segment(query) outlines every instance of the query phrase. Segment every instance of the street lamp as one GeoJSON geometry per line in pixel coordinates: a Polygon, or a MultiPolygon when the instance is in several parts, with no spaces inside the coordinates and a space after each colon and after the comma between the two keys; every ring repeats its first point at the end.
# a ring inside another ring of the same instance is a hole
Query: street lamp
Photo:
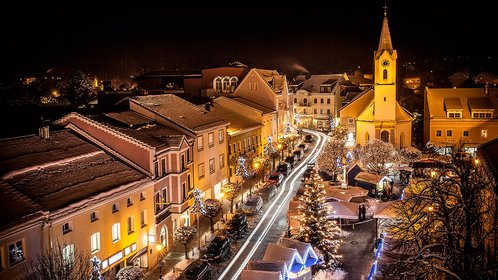
{"type": "Polygon", "coordinates": [[[161,280],[162,278],[162,261],[160,259],[160,254],[161,254],[164,247],[163,246],[161,243],[157,243],[156,245],[156,249],[158,253],[157,254],[159,255],[157,255],[159,266],[159,279],[161,280]]]}
{"type": "Polygon", "coordinates": [[[283,161],[283,147],[282,143],[278,143],[277,145],[277,149],[279,150],[281,154],[281,158],[280,161],[283,161]]]}

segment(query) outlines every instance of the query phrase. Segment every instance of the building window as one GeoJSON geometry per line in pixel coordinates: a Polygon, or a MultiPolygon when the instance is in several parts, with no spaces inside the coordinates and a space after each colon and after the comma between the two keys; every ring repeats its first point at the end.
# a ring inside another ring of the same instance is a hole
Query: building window
{"type": "Polygon", "coordinates": [[[185,201],[187,199],[187,195],[186,184],[185,182],[182,182],[182,196],[183,200],[181,201],[185,201]]]}
{"type": "Polygon", "coordinates": [[[133,201],[131,197],[130,197],[128,198],[127,199],[127,207],[129,207],[133,205],[133,201]]]}
{"type": "Polygon", "coordinates": [[[315,104],[319,103],[317,102],[317,98],[314,98],[314,104],[315,104]]]}
{"type": "Polygon", "coordinates": [[[209,160],[209,166],[210,174],[214,173],[215,171],[215,159],[213,158],[209,160]]]}
{"type": "Polygon", "coordinates": [[[294,98],[294,103],[297,103],[297,98],[294,98]]]}
{"type": "Polygon", "coordinates": [[[100,250],[100,232],[95,232],[97,233],[92,234],[90,240],[91,238],[91,253],[95,253],[100,250]]]}
{"type": "Polygon", "coordinates": [[[317,114],[317,109],[314,109],[314,114],[317,114]]]}
{"type": "Polygon", "coordinates": [[[384,142],[389,143],[389,132],[384,130],[383,132],[382,130],[380,137],[381,135],[381,140],[384,142]]]}
{"type": "MultiPolygon", "coordinates": [[[[169,200],[167,190],[167,188],[163,188],[162,191],[162,201],[160,202],[164,203],[167,203],[169,200]]],[[[161,208],[162,210],[165,206],[163,203],[161,206],[161,208]]]]}
{"type": "Polygon", "coordinates": [[[450,111],[451,112],[447,112],[447,117],[450,118],[461,118],[462,116],[462,112],[458,112],[450,111]]]}
{"type": "Polygon", "coordinates": [[[492,118],[492,112],[478,111],[472,111],[472,118],[492,118]]]}
{"type": "Polygon", "coordinates": [[[192,191],[191,180],[191,176],[189,173],[187,176],[187,182],[189,192],[191,189],[192,191]]]}
{"type": "Polygon", "coordinates": [[[452,130],[447,130],[446,136],[448,137],[452,137],[452,130]]]}
{"type": "Polygon", "coordinates": [[[158,162],[156,162],[158,161],[154,162],[154,173],[155,177],[159,177],[159,175],[158,162]]]}
{"type": "Polygon", "coordinates": [[[112,207],[112,213],[115,213],[119,211],[119,209],[118,204],[113,204],[112,207]]]}
{"type": "Polygon", "coordinates": [[[321,105],[322,104],[324,103],[324,99],[322,97],[320,100],[321,105]]]}
{"type": "Polygon", "coordinates": [[[14,243],[9,245],[8,247],[9,253],[9,262],[11,267],[16,264],[24,260],[25,259],[24,254],[23,245],[22,241],[18,241],[14,243]]]}
{"type": "Polygon", "coordinates": [[[161,166],[162,172],[162,176],[165,176],[166,172],[166,163],[165,159],[161,159],[161,166]]]}
{"type": "Polygon", "coordinates": [[[145,192],[141,192],[140,195],[140,201],[146,200],[145,199],[145,192]]]}
{"type": "Polygon", "coordinates": [[[304,98],[303,101],[304,105],[308,104],[307,103],[307,98],[304,98]]]}
{"type": "Polygon", "coordinates": [[[63,262],[66,264],[73,264],[74,262],[74,244],[65,245],[62,251],[63,258],[63,262]]]}
{"type": "Polygon", "coordinates": [[[199,151],[203,150],[203,136],[199,136],[197,139],[197,147],[199,151]]]}
{"type": "Polygon", "coordinates": [[[200,179],[204,178],[205,174],[204,165],[204,163],[200,163],[198,166],[198,178],[200,179]]]}
{"type": "Polygon", "coordinates": [[[147,221],[146,217],[147,219],[146,214],[146,210],[142,210],[140,213],[140,224],[142,228],[146,226],[147,226],[146,219],[147,221]]]}
{"type": "Polygon", "coordinates": [[[327,109],[327,114],[331,115],[329,114],[331,113],[330,109],[327,109]]]}
{"type": "Polygon", "coordinates": [[[134,219],[133,217],[128,217],[127,222],[127,228],[128,234],[130,234],[134,233],[135,230],[134,219]]]}
{"type": "Polygon", "coordinates": [[[212,132],[208,134],[208,143],[209,147],[213,147],[214,145],[214,133],[212,132]]]}
{"type": "Polygon", "coordinates": [[[464,130],[463,133],[463,137],[469,137],[469,131],[468,130],[464,130]]]}
{"type": "Polygon", "coordinates": [[[218,132],[219,143],[223,143],[224,139],[224,129],[220,129],[218,132]]]}
{"type": "Polygon", "coordinates": [[[488,136],[487,131],[488,130],[481,130],[481,137],[483,138],[487,138],[487,134],[488,136]]]}
{"type": "Polygon", "coordinates": [[[323,114],[323,109],[320,109],[320,114],[323,114]]]}
{"type": "Polygon", "coordinates": [[[120,240],[120,223],[114,223],[116,224],[112,225],[112,242],[114,243],[120,240]]]}
{"type": "Polygon", "coordinates": [[[181,163],[180,161],[181,166],[179,167],[181,167],[181,171],[184,171],[186,169],[185,154],[181,154],[181,163]]]}
{"type": "Polygon", "coordinates": [[[72,227],[70,223],[64,223],[62,226],[62,230],[63,234],[64,234],[68,233],[72,231],[72,227]]]}
{"type": "Polygon", "coordinates": [[[383,71],[383,79],[386,80],[387,80],[388,76],[388,72],[385,68],[383,71]]]}
{"type": "Polygon", "coordinates": [[[436,130],[435,133],[436,137],[441,137],[442,135],[442,130],[436,130]]]}
{"type": "Polygon", "coordinates": [[[90,218],[91,222],[94,222],[98,220],[98,212],[93,212],[90,214],[90,218]]]}
{"type": "Polygon", "coordinates": [[[327,104],[330,104],[330,98],[327,98],[327,104]]]}
{"type": "Polygon", "coordinates": [[[220,169],[224,167],[224,154],[222,154],[219,156],[220,168],[220,169]]]}

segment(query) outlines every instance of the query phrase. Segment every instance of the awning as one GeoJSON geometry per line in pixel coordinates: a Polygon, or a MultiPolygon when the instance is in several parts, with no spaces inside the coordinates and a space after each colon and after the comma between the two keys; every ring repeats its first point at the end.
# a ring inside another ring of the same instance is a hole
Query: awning
{"type": "Polygon", "coordinates": [[[134,265],[134,261],[138,258],[146,253],[147,253],[148,248],[147,246],[143,248],[134,253],[131,254],[126,260],[127,265],[134,265]]]}

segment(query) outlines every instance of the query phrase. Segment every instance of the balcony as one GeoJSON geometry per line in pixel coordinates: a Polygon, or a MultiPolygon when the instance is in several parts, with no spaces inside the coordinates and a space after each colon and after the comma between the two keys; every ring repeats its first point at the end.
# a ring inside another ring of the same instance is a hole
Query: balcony
{"type": "Polygon", "coordinates": [[[155,221],[156,225],[160,223],[171,215],[171,204],[168,204],[168,205],[158,212],[156,213],[155,217],[155,221]]]}
{"type": "Polygon", "coordinates": [[[300,102],[299,104],[298,102],[298,106],[303,107],[311,107],[312,103],[304,103],[300,102]]]}

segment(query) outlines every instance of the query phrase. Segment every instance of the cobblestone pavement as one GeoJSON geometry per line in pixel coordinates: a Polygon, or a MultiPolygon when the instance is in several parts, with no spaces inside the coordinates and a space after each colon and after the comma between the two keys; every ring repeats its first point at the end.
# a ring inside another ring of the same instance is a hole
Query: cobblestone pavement
{"type": "Polygon", "coordinates": [[[343,255],[341,269],[347,273],[345,280],[354,280],[367,279],[373,262],[374,254],[375,226],[375,222],[373,219],[362,224],[355,225],[354,228],[350,225],[343,225],[342,230],[348,233],[345,237],[342,238],[344,242],[339,249],[339,254],[343,255]]]}

